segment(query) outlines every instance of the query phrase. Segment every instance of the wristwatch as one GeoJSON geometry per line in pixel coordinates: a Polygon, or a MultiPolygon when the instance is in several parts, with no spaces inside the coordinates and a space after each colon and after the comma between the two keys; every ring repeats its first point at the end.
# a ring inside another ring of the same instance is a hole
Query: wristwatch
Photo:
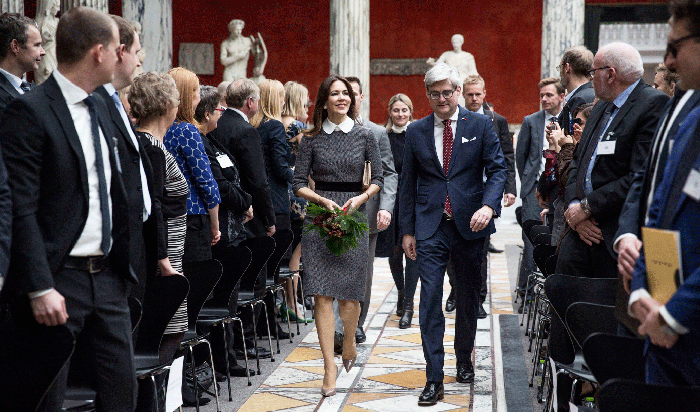
{"type": "Polygon", "coordinates": [[[588,200],[589,199],[585,198],[580,202],[580,206],[583,212],[588,215],[590,216],[591,215],[591,211],[589,205],[588,200]]]}

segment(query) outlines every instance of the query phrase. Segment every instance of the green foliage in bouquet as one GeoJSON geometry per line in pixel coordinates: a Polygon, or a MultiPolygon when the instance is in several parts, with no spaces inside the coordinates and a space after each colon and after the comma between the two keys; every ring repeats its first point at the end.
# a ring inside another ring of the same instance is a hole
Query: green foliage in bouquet
{"type": "Polygon", "coordinates": [[[340,256],[358,245],[358,238],[368,231],[368,226],[366,222],[366,217],[362,212],[355,210],[350,213],[346,211],[337,209],[332,211],[316,204],[309,203],[306,210],[307,215],[313,219],[312,223],[305,225],[305,233],[315,231],[326,241],[326,245],[329,251],[335,255],[340,256]]]}

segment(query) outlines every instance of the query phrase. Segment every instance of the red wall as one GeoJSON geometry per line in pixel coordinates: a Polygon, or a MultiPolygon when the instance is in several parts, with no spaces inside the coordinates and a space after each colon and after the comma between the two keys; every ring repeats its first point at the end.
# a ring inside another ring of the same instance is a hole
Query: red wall
{"type": "MultiPolygon", "coordinates": [[[[308,86],[312,100],[321,82],[329,74],[329,1],[311,2],[249,0],[245,3],[203,0],[175,0],[173,4],[173,66],[177,66],[179,42],[213,42],[215,54],[215,76],[200,76],[201,83],[215,86],[221,82],[224,68],[219,59],[221,42],[230,35],[227,26],[230,20],[237,18],[246,21],[243,35],[248,36],[260,32],[265,42],[268,52],[268,60],[264,73],[267,78],[277,79],[284,83],[290,80],[298,81],[308,86]]],[[[252,58],[250,59],[248,73],[252,73],[252,58]]]]}
{"type": "MultiPolygon", "coordinates": [[[[458,33],[466,38],[462,49],[474,55],[479,74],[486,80],[487,100],[495,105],[495,110],[506,117],[509,122],[520,123],[525,116],[539,110],[537,83],[540,79],[540,68],[542,17],[542,0],[523,0],[516,2],[509,0],[463,0],[458,3],[450,0],[434,0],[429,2],[392,0],[371,0],[370,8],[371,58],[414,58],[439,57],[441,53],[451,49],[451,35],[458,33]]],[[[414,106],[414,117],[419,118],[430,113],[422,76],[371,76],[371,119],[377,123],[386,121],[388,100],[395,94],[401,92],[410,96],[414,106]]]]}
{"type": "MultiPolygon", "coordinates": [[[[415,0],[370,0],[370,58],[416,58],[439,57],[441,53],[451,48],[450,39],[453,34],[462,33],[466,39],[463,49],[474,54],[479,72],[485,79],[487,86],[487,99],[511,122],[521,123],[523,117],[538,110],[537,83],[540,77],[541,21],[541,0],[496,1],[463,0],[458,4],[450,0],[419,1],[415,0]]],[[[233,6],[229,3],[204,0],[173,1],[173,30],[174,66],[178,60],[179,42],[214,42],[216,73],[212,76],[201,76],[202,83],[216,85],[221,81],[223,70],[218,58],[220,42],[228,36],[227,23],[234,18],[242,18],[246,23],[243,35],[250,35],[258,31],[263,35],[269,55],[265,76],[283,81],[296,80],[308,86],[313,100],[320,82],[329,74],[329,0],[310,2],[291,2],[251,0],[242,7],[233,6]]],[[[386,118],[388,100],[396,93],[403,92],[413,99],[416,117],[423,117],[430,112],[421,76],[371,76],[371,120],[382,124],[386,118]]]]}

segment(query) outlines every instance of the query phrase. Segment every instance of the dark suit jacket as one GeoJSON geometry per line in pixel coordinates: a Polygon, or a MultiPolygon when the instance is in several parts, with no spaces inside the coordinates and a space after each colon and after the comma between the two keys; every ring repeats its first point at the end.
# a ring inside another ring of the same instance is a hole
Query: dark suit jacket
{"type": "Polygon", "coordinates": [[[490,206],[496,213],[500,214],[502,196],[507,174],[507,168],[498,138],[491,120],[486,116],[474,113],[459,106],[459,114],[448,173],[446,175],[436,153],[434,134],[434,113],[410,124],[407,130],[401,183],[399,195],[401,214],[399,218],[401,236],[412,233],[418,241],[425,240],[433,235],[441,222],[446,198],[449,193],[456,226],[464,239],[471,240],[484,237],[495,232],[495,226],[493,218],[486,228],[478,232],[473,232],[469,226],[472,215],[484,205],[490,206]],[[484,174],[488,178],[484,183],[484,174]]]}
{"type": "Polygon", "coordinates": [[[228,229],[229,225],[229,211],[233,214],[242,215],[249,209],[252,203],[252,197],[241,188],[240,183],[240,177],[235,159],[224,146],[210,136],[202,136],[202,140],[206,151],[209,158],[212,174],[218,185],[221,198],[218,215],[221,234],[221,238],[219,242],[221,245],[228,246],[230,241],[228,229]],[[226,155],[233,164],[231,167],[222,168],[216,157],[222,154],[226,155]]]}
{"type": "Polygon", "coordinates": [[[238,113],[227,109],[222,115],[215,130],[211,134],[229,153],[233,155],[239,168],[242,190],[251,195],[255,218],[260,220],[263,226],[269,227],[275,224],[274,210],[271,198],[260,137],[256,129],[251,125],[238,113]]]}
{"type": "MultiPolygon", "coordinates": [[[[8,286],[13,292],[22,294],[52,288],[54,284],[54,275],[59,271],[83,230],[88,212],[88,195],[87,170],[81,144],[65,100],[55,79],[51,77],[30,92],[14,100],[8,107],[0,124],[1,143],[9,176],[8,180],[13,196],[13,242],[10,268],[8,274],[8,286]]],[[[104,101],[97,96],[98,121],[108,143],[111,170],[112,228],[113,242],[109,257],[110,271],[134,283],[138,281],[128,262],[128,203],[114,154],[115,136],[104,101]]]]}
{"type": "Polygon", "coordinates": [[[525,117],[518,134],[516,152],[515,156],[516,164],[521,183],[520,193],[520,197],[524,198],[530,194],[534,199],[534,192],[539,178],[544,146],[544,134],[545,110],[541,110],[525,117]]]}
{"type": "Polygon", "coordinates": [[[568,136],[573,133],[572,126],[570,119],[573,119],[573,114],[578,107],[584,104],[593,102],[595,98],[595,91],[591,81],[582,85],[572,95],[564,106],[558,118],[558,123],[568,136]]]}
{"type": "MultiPolygon", "coordinates": [[[[700,254],[696,253],[700,245],[700,203],[687,195],[683,190],[691,170],[700,170],[700,129],[698,120],[700,108],[695,108],[694,113],[694,120],[680,129],[673,146],[678,145],[669,156],[669,163],[674,163],[664,170],[671,173],[663,178],[670,178],[670,190],[665,190],[660,185],[649,213],[649,226],[660,228],[680,231],[680,246],[683,275],[683,282],[665,306],[671,316],[694,334],[700,333],[700,254]],[[662,203],[657,202],[657,199],[664,199],[662,203]]],[[[631,291],[643,288],[648,289],[644,253],[643,249],[633,273],[631,291]]],[[[694,354],[697,358],[697,348],[693,348],[694,354]]]]}
{"type": "Polygon", "coordinates": [[[11,101],[20,96],[20,95],[4,74],[0,73],[0,117],[4,111],[7,107],[11,101]]]}
{"type": "Polygon", "coordinates": [[[495,112],[485,109],[484,114],[492,119],[495,128],[501,144],[501,146],[508,170],[508,175],[503,193],[509,193],[517,196],[515,160],[514,155],[513,136],[510,132],[506,118],[495,112]]]}
{"type": "Polygon", "coordinates": [[[583,188],[588,165],[581,164],[588,146],[593,143],[593,134],[604,113],[605,108],[608,102],[602,101],[596,104],[587,122],[580,141],[570,165],[569,176],[565,191],[565,206],[573,200],[587,198],[592,216],[598,223],[609,251],[614,256],[612,248],[620,214],[635,173],[641,169],[648,155],[651,141],[659,119],[663,112],[663,108],[669,97],[663,93],[640,81],[621,108],[617,112],[605,133],[607,137],[612,132],[616,142],[614,155],[597,155],[591,176],[593,191],[586,197],[583,188]]]}
{"type": "MultiPolygon", "coordinates": [[[[368,120],[364,120],[363,126],[371,130],[378,144],[379,153],[382,161],[382,174],[384,178],[384,182],[379,193],[368,200],[365,205],[365,212],[367,216],[368,224],[371,234],[378,233],[376,216],[379,210],[386,210],[393,214],[396,200],[396,194],[398,187],[398,177],[395,168],[391,147],[386,129],[368,120]]],[[[399,217],[392,215],[392,219],[396,219],[399,217]]]]}
{"type": "MultiPolygon", "coordinates": [[[[633,234],[640,238],[640,228],[644,225],[644,221],[647,211],[647,201],[656,165],[651,162],[651,152],[647,159],[644,168],[640,169],[635,175],[629,191],[626,198],[618,223],[618,230],[615,235],[615,239],[624,234],[629,233],[633,234]]],[[[680,124],[692,109],[700,105],[700,93],[695,92],[690,97],[675,119],[668,132],[668,139],[672,139],[676,134],[680,124]]],[[[681,99],[678,97],[674,96],[667,104],[659,121],[655,132],[652,147],[657,140],[661,138],[660,133],[660,129],[666,118],[672,114],[673,102],[681,99]]],[[[660,164],[661,169],[657,171],[657,187],[663,172],[664,164],[660,164]]]]}
{"type": "Polygon", "coordinates": [[[290,214],[290,204],[289,191],[292,178],[294,173],[290,166],[291,154],[283,124],[279,120],[270,119],[260,124],[257,129],[262,144],[265,161],[268,182],[270,189],[270,194],[274,208],[274,212],[278,214],[290,214]]]}
{"type": "MultiPolygon", "coordinates": [[[[138,286],[145,287],[145,281],[147,262],[152,259],[146,257],[146,245],[149,245],[149,253],[156,253],[157,243],[157,224],[154,217],[159,216],[162,220],[162,214],[155,210],[161,207],[155,195],[153,185],[153,173],[152,166],[141,144],[137,140],[138,146],[135,146],[126,129],[132,125],[126,125],[111,97],[102,85],[94,91],[105,99],[115,135],[118,139],[118,145],[120,160],[122,167],[122,176],[129,203],[129,216],[130,254],[131,264],[140,281],[138,286]],[[149,190],[152,202],[151,214],[147,223],[143,223],[143,190],[149,190]],[[140,172],[140,159],[143,164],[148,186],[143,189],[140,172]]],[[[143,299],[143,289],[135,293],[139,300],[143,299]]]]}
{"type": "Polygon", "coordinates": [[[3,289],[4,281],[9,266],[10,258],[10,251],[12,235],[12,203],[11,192],[8,185],[7,178],[7,171],[0,152],[0,291],[3,289]]]}

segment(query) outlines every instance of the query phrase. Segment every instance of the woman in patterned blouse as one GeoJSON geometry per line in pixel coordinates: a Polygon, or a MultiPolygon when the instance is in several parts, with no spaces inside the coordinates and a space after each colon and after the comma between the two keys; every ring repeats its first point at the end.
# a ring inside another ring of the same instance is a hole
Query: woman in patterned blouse
{"type": "Polygon", "coordinates": [[[218,214],[218,206],[221,202],[218,186],[212,174],[209,161],[199,131],[195,125],[194,112],[200,99],[199,86],[199,80],[194,73],[186,69],[180,67],[172,69],[168,72],[174,79],[180,94],[180,101],[176,119],[165,135],[164,142],[166,148],[175,158],[179,167],[188,182],[189,194],[187,202],[187,230],[183,263],[212,259],[211,246],[219,240],[220,236],[218,214]]]}

